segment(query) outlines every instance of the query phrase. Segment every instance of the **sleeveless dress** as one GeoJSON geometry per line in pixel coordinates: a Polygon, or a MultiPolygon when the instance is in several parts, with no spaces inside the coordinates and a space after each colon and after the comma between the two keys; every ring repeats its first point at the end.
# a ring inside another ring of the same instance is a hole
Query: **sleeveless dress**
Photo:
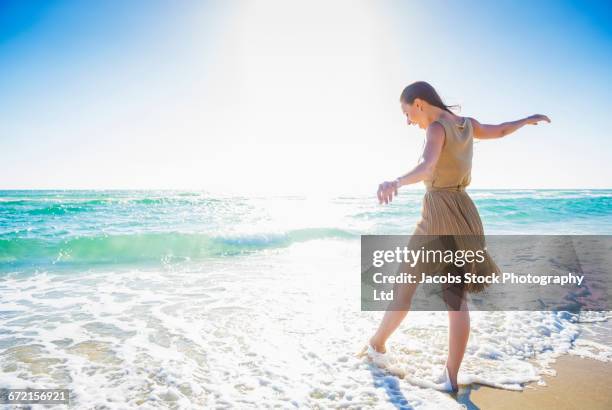
{"type": "MultiPolygon", "coordinates": [[[[476,206],[465,190],[470,183],[473,151],[473,130],[471,121],[465,117],[460,125],[444,118],[439,118],[438,122],[444,127],[445,139],[441,153],[431,178],[424,181],[426,192],[424,196],[420,219],[416,225],[413,235],[431,235],[426,238],[440,238],[444,249],[479,250],[484,251],[484,262],[468,263],[462,267],[461,273],[469,272],[477,276],[489,276],[502,272],[486,250],[483,225],[476,206]]],[[[462,290],[472,293],[480,292],[486,288],[487,284],[467,283],[462,286],[462,290]]],[[[440,269],[440,265],[432,266],[419,266],[427,275],[440,269]]],[[[420,237],[415,241],[411,241],[413,246],[418,246],[424,237],[420,237]]]]}

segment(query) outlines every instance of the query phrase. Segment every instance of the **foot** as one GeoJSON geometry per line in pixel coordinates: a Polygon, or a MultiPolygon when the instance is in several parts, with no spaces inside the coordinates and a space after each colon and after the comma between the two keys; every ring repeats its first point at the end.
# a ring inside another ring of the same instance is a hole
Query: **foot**
{"type": "Polygon", "coordinates": [[[385,354],[386,352],[386,348],[384,343],[381,343],[377,341],[376,341],[373,336],[369,341],[356,356],[359,357],[363,357],[369,354],[367,353],[369,352],[374,353],[385,354]]]}
{"type": "Polygon", "coordinates": [[[383,352],[378,351],[375,347],[370,344],[365,345],[359,354],[358,352],[357,357],[367,357],[373,364],[382,369],[384,369],[390,373],[400,378],[404,378],[406,374],[405,370],[397,361],[390,353],[387,353],[383,345],[383,352]]]}
{"type": "Polygon", "coordinates": [[[389,362],[389,357],[386,353],[386,349],[384,344],[380,344],[375,341],[374,338],[371,338],[368,344],[363,347],[361,351],[357,355],[357,357],[363,357],[367,356],[376,364],[383,367],[389,362]]]}
{"type": "Polygon", "coordinates": [[[376,352],[381,353],[386,353],[386,350],[385,343],[382,343],[377,340],[373,337],[369,340],[370,347],[371,346],[376,352]]]}
{"type": "Polygon", "coordinates": [[[449,374],[448,369],[445,365],[444,372],[435,381],[436,385],[436,389],[447,392],[458,392],[458,386],[456,382],[452,384],[449,374]]]}

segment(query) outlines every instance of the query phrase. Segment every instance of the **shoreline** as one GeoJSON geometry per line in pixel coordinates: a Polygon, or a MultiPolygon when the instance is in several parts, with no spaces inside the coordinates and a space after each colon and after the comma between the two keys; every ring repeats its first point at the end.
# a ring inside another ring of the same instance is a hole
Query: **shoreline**
{"type": "Polygon", "coordinates": [[[612,362],[605,362],[573,355],[565,355],[558,358],[552,367],[556,372],[556,376],[544,375],[543,379],[547,385],[541,386],[536,383],[529,383],[523,391],[511,391],[493,388],[481,385],[469,388],[467,392],[458,396],[457,401],[466,405],[468,409],[493,409],[497,410],[514,409],[534,410],[552,408],[558,410],[582,408],[595,410],[612,408],[612,389],[609,384],[612,379],[612,362]]]}

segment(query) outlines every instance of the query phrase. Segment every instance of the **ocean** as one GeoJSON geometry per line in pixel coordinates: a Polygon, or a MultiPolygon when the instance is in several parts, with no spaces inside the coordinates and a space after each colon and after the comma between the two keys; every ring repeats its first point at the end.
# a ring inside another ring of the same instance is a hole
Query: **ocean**
{"type": "MultiPolygon", "coordinates": [[[[375,195],[348,195],[333,197],[287,196],[231,196],[192,191],[0,191],[0,388],[70,388],[77,408],[224,408],[294,407],[299,408],[459,408],[469,402],[469,389],[459,401],[426,387],[420,382],[440,372],[446,359],[447,312],[411,312],[388,343],[405,375],[401,379],[354,356],[376,328],[383,312],[362,312],[360,308],[360,234],[410,234],[420,215],[423,190],[406,190],[390,205],[379,205],[375,195]]],[[[553,373],[551,366],[558,355],[571,354],[606,361],[612,360],[610,312],[472,312],[472,331],[458,382],[480,383],[511,390],[521,390],[527,382],[543,383],[541,375],[553,373]]],[[[468,190],[483,219],[486,234],[612,235],[612,190],[468,190]]]]}

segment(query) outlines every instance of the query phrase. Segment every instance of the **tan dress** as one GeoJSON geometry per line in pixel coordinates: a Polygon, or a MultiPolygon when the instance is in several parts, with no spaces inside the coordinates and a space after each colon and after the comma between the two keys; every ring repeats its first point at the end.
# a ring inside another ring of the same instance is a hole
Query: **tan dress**
{"type": "MultiPolygon", "coordinates": [[[[445,128],[445,140],[442,150],[431,179],[423,181],[427,190],[424,196],[421,217],[416,226],[413,235],[428,235],[445,236],[444,244],[448,244],[449,237],[455,249],[469,250],[485,249],[483,225],[477,209],[472,200],[465,190],[471,181],[471,170],[473,150],[473,130],[471,121],[465,117],[460,125],[442,118],[437,121],[445,128]]],[[[485,262],[469,264],[463,267],[465,272],[470,272],[478,276],[491,276],[493,272],[502,273],[489,254],[485,250],[485,262]]],[[[471,293],[481,291],[488,285],[472,284],[465,284],[464,289],[471,293]]]]}

